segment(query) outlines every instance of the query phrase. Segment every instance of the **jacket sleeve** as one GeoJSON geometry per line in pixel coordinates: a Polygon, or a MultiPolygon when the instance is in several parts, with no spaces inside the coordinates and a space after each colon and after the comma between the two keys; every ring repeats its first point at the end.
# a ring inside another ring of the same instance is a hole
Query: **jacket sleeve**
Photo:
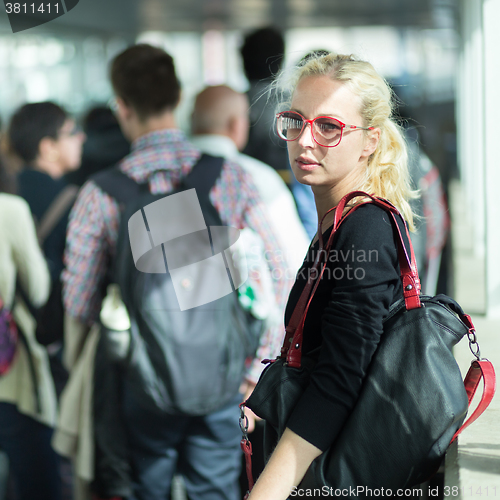
{"type": "Polygon", "coordinates": [[[11,216],[13,237],[12,240],[13,256],[18,273],[20,284],[27,296],[35,307],[40,307],[45,303],[48,297],[50,288],[50,277],[45,259],[38,243],[34,222],[29,207],[25,201],[18,197],[12,207],[13,208],[11,216]]]}
{"type": "Polygon", "coordinates": [[[83,323],[90,325],[97,320],[102,299],[101,286],[105,277],[111,250],[111,239],[116,240],[119,222],[119,208],[117,202],[99,189],[94,182],[90,181],[82,187],[71,213],[68,226],[66,247],[64,257],[65,269],[62,273],[64,306],[69,316],[77,319],[83,323]]]}

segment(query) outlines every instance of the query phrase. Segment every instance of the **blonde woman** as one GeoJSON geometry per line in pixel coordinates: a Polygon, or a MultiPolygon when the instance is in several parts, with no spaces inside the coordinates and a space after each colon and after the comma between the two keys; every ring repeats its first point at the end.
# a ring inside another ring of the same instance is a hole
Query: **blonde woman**
{"type": "MultiPolygon", "coordinates": [[[[302,352],[318,358],[308,386],[294,408],[285,430],[250,496],[251,500],[276,500],[288,498],[299,484],[312,461],[332,445],[354,406],[369,364],[383,330],[382,324],[391,304],[403,296],[399,273],[397,249],[389,216],[382,209],[368,203],[349,215],[338,231],[329,255],[324,275],[314,296],[305,321],[302,352]]],[[[348,193],[355,190],[362,190],[388,199],[397,206],[412,228],[413,219],[408,200],[415,195],[410,189],[405,142],[397,124],[392,119],[392,94],[384,79],[380,77],[371,65],[352,56],[329,54],[322,57],[310,58],[297,71],[291,89],[291,101],[287,110],[277,115],[278,136],[287,141],[289,158],[293,172],[299,182],[310,185],[314,194],[319,220],[348,193]]],[[[312,267],[318,242],[315,236],[290,295],[285,316],[285,325],[289,320],[312,267]]],[[[328,238],[335,213],[330,212],[323,221],[322,232],[328,238]]]]}

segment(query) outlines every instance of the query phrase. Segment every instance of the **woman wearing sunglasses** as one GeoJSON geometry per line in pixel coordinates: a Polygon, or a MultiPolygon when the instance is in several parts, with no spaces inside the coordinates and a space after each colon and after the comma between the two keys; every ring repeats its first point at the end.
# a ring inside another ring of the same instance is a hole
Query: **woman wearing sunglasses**
{"type": "MultiPolygon", "coordinates": [[[[295,488],[299,485],[311,462],[334,443],[357,400],[366,372],[383,330],[382,323],[392,303],[402,297],[397,251],[391,223],[385,210],[367,203],[350,214],[339,228],[329,254],[325,271],[308,311],[303,332],[302,354],[316,356],[317,360],[307,387],[297,403],[287,423],[287,427],[250,495],[251,500],[279,500],[299,493],[295,488]]],[[[388,199],[398,208],[412,229],[413,219],[408,200],[415,196],[410,187],[405,143],[399,127],[392,118],[392,94],[387,84],[371,65],[352,56],[330,54],[310,59],[297,70],[290,94],[292,98],[287,110],[277,114],[277,132],[287,143],[290,163],[297,180],[312,187],[319,220],[323,218],[322,231],[325,242],[330,234],[335,212],[328,213],[348,192],[360,190],[388,199]]],[[[285,318],[287,325],[308,277],[318,248],[318,238],[316,234],[289,297],[285,318]]]]}

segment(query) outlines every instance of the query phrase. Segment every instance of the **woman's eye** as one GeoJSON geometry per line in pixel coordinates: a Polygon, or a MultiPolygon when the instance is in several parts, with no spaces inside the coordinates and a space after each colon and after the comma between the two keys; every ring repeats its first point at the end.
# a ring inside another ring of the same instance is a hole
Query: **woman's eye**
{"type": "Polygon", "coordinates": [[[302,128],[302,120],[293,119],[291,118],[287,118],[286,121],[287,128],[291,128],[292,129],[296,128],[298,129],[302,128]]]}
{"type": "Polygon", "coordinates": [[[335,123],[329,122],[322,122],[324,123],[320,123],[319,126],[322,131],[335,131],[340,129],[339,125],[335,123]]]}

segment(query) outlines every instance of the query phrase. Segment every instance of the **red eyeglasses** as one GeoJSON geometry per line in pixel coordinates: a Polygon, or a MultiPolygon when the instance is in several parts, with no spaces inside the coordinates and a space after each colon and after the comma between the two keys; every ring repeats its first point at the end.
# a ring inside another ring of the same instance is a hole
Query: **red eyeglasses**
{"type": "Polygon", "coordinates": [[[341,141],[344,129],[353,130],[373,130],[375,127],[363,127],[351,125],[347,125],[332,117],[322,116],[309,120],[303,117],[300,113],[293,111],[284,111],[276,115],[277,121],[277,130],[279,137],[286,141],[294,141],[299,138],[308,123],[311,127],[311,131],[313,139],[318,145],[325,147],[336,147],[341,141]]]}

